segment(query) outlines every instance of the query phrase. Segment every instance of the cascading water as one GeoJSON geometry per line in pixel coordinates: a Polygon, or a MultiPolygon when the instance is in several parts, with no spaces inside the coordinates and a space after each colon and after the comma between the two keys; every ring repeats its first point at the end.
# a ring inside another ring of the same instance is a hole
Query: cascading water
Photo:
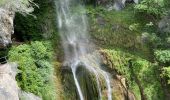
{"type": "Polygon", "coordinates": [[[101,84],[100,80],[101,78],[104,80],[107,87],[107,92],[108,100],[112,100],[112,95],[110,82],[110,78],[109,73],[101,69],[100,63],[100,57],[98,52],[94,49],[94,45],[90,42],[87,29],[88,24],[87,23],[87,19],[85,14],[85,10],[84,8],[79,1],[80,0],[55,0],[57,15],[58,24],[60,35],[62,40],[62,44],[64,48],[65,58],[64,64],[67,64],[67,66],[70,66],[73,74],[73,76],[77,90],[78,90],[79,96],[81,100],[85,100],[84,99],[83,93],[76,74],[77,69],[80,65],[86,69],[91,73],[93,73],[96,78],[97,87],[100,98],[100,100],[101,100],[102,94],[101,84]],[[77,9],[82,12],[75,13],[75,9],[76,11],[77,9]]]}

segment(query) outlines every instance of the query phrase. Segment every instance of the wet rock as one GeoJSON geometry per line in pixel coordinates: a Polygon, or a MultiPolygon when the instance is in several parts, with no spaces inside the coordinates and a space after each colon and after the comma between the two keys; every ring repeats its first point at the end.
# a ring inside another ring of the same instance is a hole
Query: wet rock
{"type": "Polygon", "coordinates": [[[158,23],[159,31],[162,33],[167,32],[165,33],[170,33],[170,14],[166,16],[158,23]]]}
{"type": "Polygon", "coordinates": [[[15,80],[15,76],[17,72],[16,73],[17,64],[13,63],[8,63],[6,64],[0,65],[0,99],[3,100],[19,100],[18,92],[19,88],[18,89],[17,82],[15,80]]]}
{"type": "Polygon", "coordinates": [[[114,7],[115,10],[120,10],[124,8],[125,6],[125,0],[116,0],[113,7],[114,7]]]}
{"type": "Polygon", "coordinates": [[[119,75],[116,75],[117,79],[119,79],[119,80],[124,87],[125,88],[127,88],[126,83],[126,79],[123,77],[119,75]]]}
{"type": "Polygon", "coordinates": [[[13,23],[14,16],[14,12],[9,11],[2,8],[0,8],[0,48],[4,48],[8,46],[12,43],[11,38],[11,34],[15,33],[14,32],[13,23]]]}
{"type": "Polygon", "coordinates": [[[136,98],[134,94],[135,93],[133,93],[130,91],[128,91],[128,100],[136,100],[136,98]]]}
{"type": "Polygon", "coordinates": [[[126,98],[128,97],[126,96],[127,94],[126,88],[121,84],[120,80],[116,79],[113,79],[112,82],[112,88],[113,94],[112,92],[113,96],[113,99],[116,100],[128,100],[126,98]]]}
{"type": "Polygon", "coordinates": [[[123,77],[119,75],[116,75],[116,79],[115,77],[112,81],[113,95],[113,99],[116,100],[136,100],[136,98],[133,92],[130,91],[127,87],[126,83],[126,79],[123,77]]]}
{"type": "Polygon", "coordinates": [[[139,0],[114,0],[114,5],[110,7],[109,8],[110,11],[112,7],[112,10],[114,8],[116,10],[121,10],[125,7],[126,3],[134,3],[138,4],[139,2],[139,0]]]}
{"type": "Polygon", "coordinates": [[[126,78],[119,74],[118,73],[115,69],[115,66],[111,60],[110,60],[108,55],[104,52],[102,52],[102,49],[100,52],[102,56],[102,60],[104,64],[105,65],[110,68],[107,69],[112,73],[112,76],[111,84],[112,90],[113,100],[136,100],[136,95],[135,97],[134,93],[129,90],[126,78]]]}

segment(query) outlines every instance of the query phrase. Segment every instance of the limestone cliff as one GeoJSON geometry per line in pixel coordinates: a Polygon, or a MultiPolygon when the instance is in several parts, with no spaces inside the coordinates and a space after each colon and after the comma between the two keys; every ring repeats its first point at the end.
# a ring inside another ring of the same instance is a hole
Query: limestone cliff
{"type": "Polygon", "coordinates": [[[3,53],[6,52],[6,48],[10,45],[12,44],[11,36],[14,32],[14,27],[13,22],[15,14],[15,12],[11,10],[7,9],[3,9],[6,7],[0,7],[0,100],[17,100],[21,99],[26,100],[40,100],[42,99],[38,97],[31,93],[23,92],[19,92],[21,91],[17,84],[17,80],[16,82],[15,77],[17,73],[17,64],[15,63],[7,63],[6,54],[3,53]],[[4,58],[5,55],[5,60],[4,58]]]}
{"type": "Polygon", "coordinates": [[[14,32],[13,26],[14,12],[13,12],[0,8],[0,48],[5,48],[6,47],[12,43],[11,40],[11,34],[15,33],[14,32]]]}
{"type": "MultiPolygon", "coordinates": [[[[6,64],[1,65],[0,63],[0,94],[1,100],[19,100],[18,91],[19,89],[16,81],[15,78],[17,66],[17,64],[13,63],[8,63],[6,64]]],[[[0,49],[3,49],[10,45],[12,43],[11,38],[11,36],[14,32],[13,26],[14,12],[12,12],[8,10],[1,8],[0,9],[0,49]]]]}

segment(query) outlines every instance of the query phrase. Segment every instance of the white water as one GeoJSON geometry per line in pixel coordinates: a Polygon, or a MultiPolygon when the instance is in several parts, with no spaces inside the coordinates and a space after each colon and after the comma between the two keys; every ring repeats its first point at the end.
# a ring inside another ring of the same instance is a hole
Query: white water
{"type": "Polygon", "coordinates": [[[81,65],[90,72],[93,73],[96,78],[96,81],[99,94],[100,98],[98,99],[101,100],[102,95],[101,82],[100,80],[104,80],[107,88],[107,92],[108,100],[112,100],[112,94],[110,82],[110,75],[105,71],[101,69],[100,62],[101,64],[99,53],[97,53],[94,46],[92,42],[90,42],[90,38],[88,35],[88,30],[87,32],[88,26],[87,19],[85,14],[85,10],[83,6],[79,3],[79,0],[55,0],[57,15],[58,25],[60,34],[62,41],[63,49],[64,47],[65,59],[64,64],[71,67],[76,87],[79,94],[80,100],[84,100],[84,98],[81,87],[78,81],[76,73],[78,67],[81,65]],[[80,11],[76,13],[75,11],[80,11]]]}

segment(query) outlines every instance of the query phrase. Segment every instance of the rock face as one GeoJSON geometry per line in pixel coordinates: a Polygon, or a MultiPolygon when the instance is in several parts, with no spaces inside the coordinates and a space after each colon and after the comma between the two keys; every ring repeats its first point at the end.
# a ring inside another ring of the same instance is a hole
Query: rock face
{"type": "MultiPolygon", "coordinates": [[[[17,71],[17,64],[13,63],[9,63],[5,64],[0,64],[0,99],[3,100],[19,100],[18,91],[19,89],[16,81],[15,78],[17,71]]],[[[2,50],[12,43],[11,38],[11,34],[15,33],[14,32],[13,23],[14,16],[14,12],[11,12],[0,7],[0,49],[2,49],[2,50]]],[[[2,53],[1,51],[0,53],[2,53]]]]}
{"type": "Polygon", "coordinates": [[[114,9],[119,10],[123,9],[124,8],[126,3],[136,3],[136,4],[140,1],[138,0],[115,0],[114,5],[114,9]]]}
{"type": "Polygon", "coordinates": [[[28,92],[21,91],[20,94],[20,99],[23,100],[43,100],[41,98],[31,93],[26,93],[28,92]]]}
{"type": "Polygon", "coordinates": [[[42,100],[41,98],[31,93],[28,93],[20,90],[15,79],[15,77],[17,73],[17,64],[15,63],[9,63],[1,65],[0,66],[0,100],[21,100],[19,99],[24,100],[42,100]]]}
{"type": "Polygon", "coordinates": [[[2,8],[0,8],[0,48],[4,48],[11,44],[12,43],[11,40],[11,34],[15,33],[14,32],[13,23],[14,16],[14,12],[11,12],[2,8]]]}
{"type": "Polygon", "coordinates": [[[18,92],[19,88],[18,89],[17,82],[15,80],[16,71],[17,67],[17,64],[13,63],[9,63],[1,65],[0,66],[0,99],[3,100],[19,100],[18,92]]]}

